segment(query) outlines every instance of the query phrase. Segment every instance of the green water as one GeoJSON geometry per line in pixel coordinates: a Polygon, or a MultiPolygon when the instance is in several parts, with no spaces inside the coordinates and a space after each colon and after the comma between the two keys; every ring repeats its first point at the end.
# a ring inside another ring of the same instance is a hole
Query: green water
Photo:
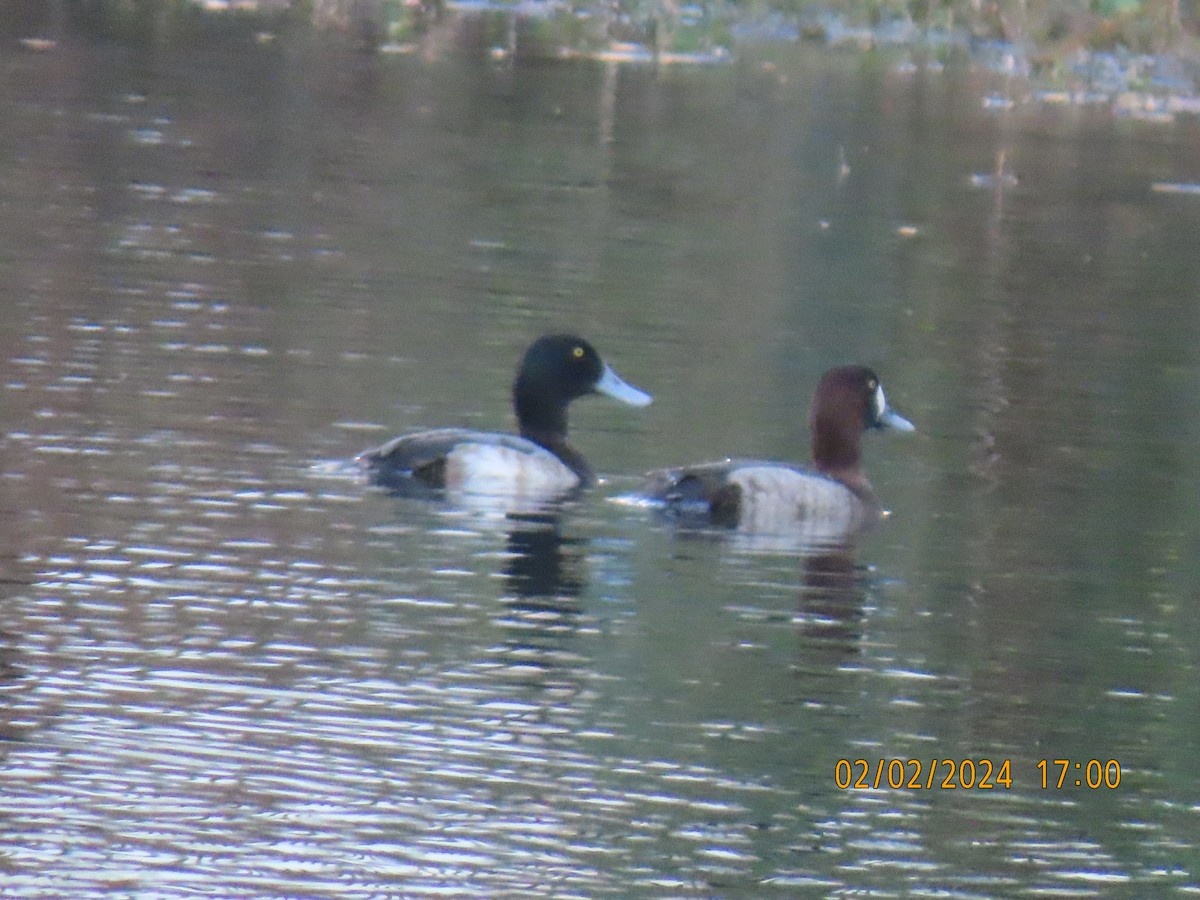
{"type": "Polygon", "coordinates": [[[986,78],[964,71],[905,75],[869,58],[815,53],[701,69],[380,57],[373,66],[282,42],[133,59],[104,46],[2,53],[0,156],[3,430],[0,579],[0,859],[5,896],[747,896],[1155,896],[1196,891],[1197,497],[1196,202],[1149,186],[1194,180],[1195,123],[1120,123],[1082,109],[983,109],[986,78]],[[866,468],[892,517],[848,559],[805,557],[783,542],[678,533],[643,509],[615,502],[651,467],[737,455],[804,460],[808,395],[823,368],[852,360],[874,366],[916,435],[866,438],[866,468]],[[569,328],[587,336],[627,379],[656,395],[645,411],[587,399],[573,408],[573,438],[606,481],[544,522],[389,498],[350,478],[338,463],[391,435],[432,425],[511,428],[508,392],[515,360],[536,333],[569,328]],[[839,789],[838,760],[1007,761],[1012,786],[839,789]],[[1018,183],[996,191],[971,186],[1002,152],[1018,183]],[[1087,789],[1088,760],[1120,763],[1119,787],[1087,789]],[[1039,759],[1072,765],[1061,788],[1042,789],[1039,759]]]}

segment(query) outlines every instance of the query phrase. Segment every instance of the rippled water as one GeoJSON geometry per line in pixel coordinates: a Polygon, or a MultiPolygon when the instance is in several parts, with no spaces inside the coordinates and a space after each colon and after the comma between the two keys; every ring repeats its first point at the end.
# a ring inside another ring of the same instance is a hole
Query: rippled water
{"type": "Polygon", "coordinates": [[[228,37],[153,57],[66,42],[43,54],[4,49],[0,143],[3,446],[0,578],[0,873],[4,897],[175,896],[1156,896],[1199,891],[1197,740],[1197,497],[1196,201],[1150,188],[1190,180],[1196,124],[1115,123],[1082,110],[983,109],[988,82],[964,71],[904,75],[877,58],[799,54],[703,70],[482,63],[452,55],[353,61],[285,41],[253,44],[228,37]],[[804,458],[806,397],[823,367],[850,359],[875,365],[917,435],[867,438],[867,470],[894,515],[853,554],[807,554],[786,540],[681,532],[621,498],[649,467],[736,454],[804,458]],[[345,464],[356,452],[402,430],[447,425],[508,429],[511,367],[533,334],[568,327],[585,333],[624,376],[657,396],[646,411],[588,399],[573,408],[573,435],[606,481],[583,498],[537,515],[395,498],[365,487],[345,464]],[[870,769],[864,789],[837,786],[859,760],[1008,762],[1011,788],[891,788],[870,769]],[[1088,760],[1120,762],[1120,786],[1087,789],[1088,760]],[[1078,761],[1059,788],[1042,789],[1038,759],[1078,761]],[[1001,151],[1020,179],[977,186],[1001,151]]]}

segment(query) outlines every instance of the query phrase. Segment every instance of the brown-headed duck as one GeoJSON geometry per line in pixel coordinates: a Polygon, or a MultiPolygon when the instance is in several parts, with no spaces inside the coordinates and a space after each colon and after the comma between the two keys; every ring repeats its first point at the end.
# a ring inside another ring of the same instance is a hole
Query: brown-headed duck
{"type": "Polygon", "coordinates": [[[593,393],[603,394],[633,406],[647,406],[652,396],[623,381],[586,340],[571,335],[557,334],[540,337],[526,351],[513,385],[513,399],[520,436],[452,428],[429,430],[398,437],[357,457],[374,483],[397,491],[447,489],[468,494],[552,498],[592,484],[596,480],[584,457],[567,443],[567,407],[574,399],[593,393]]]}
{"type": "Polygon", "coordinates": [[[840,540],[867,529],[881,518],[882,510],[860,466],[862,432],[868,429],[916,430],[912,423],[889,408],[878,376],[867,367],[854,365],[827,370],[816,388],[810,411],[813,470],[779,462],[734,460],[659,470],[648,474],[643,492],[682,520],[758,533],[782,533],[799,530],[817,540],[840,540]]]}

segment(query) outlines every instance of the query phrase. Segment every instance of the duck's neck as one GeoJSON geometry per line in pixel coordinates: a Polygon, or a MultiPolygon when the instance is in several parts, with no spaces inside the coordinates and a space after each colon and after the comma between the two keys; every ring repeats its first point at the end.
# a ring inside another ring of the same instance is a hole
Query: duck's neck
{"type": "Polygon", "coordinates": [[[595,478],[590,467],[582,455],[567,443],[565,432],[557,431],[542,431],[521,426],[521,436],[537,444],[552,453],[565,465],[579,477],[581,485],[588,486],[594,484],[595,478]]]}
{"type": "Polygon", "coordinates": [[[818,415],[812,423],[812,456],[814,467],[820,472],[841,482],[857,494],[868,495],[872,492],[870,484],[860,470],[861,451],[860,446],[861,428],[836,418],[825,419],[818,415]]]}
{"type": "Polygon", "coordinates": [[[539,445],[555,455],[580,478],[581,483],[587,485],[594,482],[594,475],[582,455],[567,443],[568,430],[566,409],[531,401],[519,380],[514,389],[514,403],[521,436],[539,445]]]}
{"type": "Polygon", "coordinates": [[[513,402],[521,435],[550,449],[552,444],[559,443],[565,444],[568,428],[566,406],[562,404],[547,401],[543,398],[533,396],[519,376],[513,387],[513,402]]]}

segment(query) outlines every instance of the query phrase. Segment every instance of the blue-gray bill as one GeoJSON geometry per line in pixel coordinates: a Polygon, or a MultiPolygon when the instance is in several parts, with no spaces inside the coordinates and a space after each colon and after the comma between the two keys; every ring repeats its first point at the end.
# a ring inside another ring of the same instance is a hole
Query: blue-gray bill
{"type": "Polygon", "coordinates": [[[914,425],[908,420],[892,410],[887,409],[880,418],[881,427],[904,432],[912,432],[916,430],[914,425]]]}
{"type": "Polygon", "coordinates": [[[595,387],[597,392],[632,406],[641,407],[649,405],[652,401],[651,395],[629,384],[619,377],[611,367],[606,364],[601,377],[595,387]]]}
{"type": "Polygon", "coordinates": [[[912,432],[916,430],[913,423],[889,408],[881,385],[877,385],[874,399],[876,423],[874,427],[905,432],[912,432]]]}

